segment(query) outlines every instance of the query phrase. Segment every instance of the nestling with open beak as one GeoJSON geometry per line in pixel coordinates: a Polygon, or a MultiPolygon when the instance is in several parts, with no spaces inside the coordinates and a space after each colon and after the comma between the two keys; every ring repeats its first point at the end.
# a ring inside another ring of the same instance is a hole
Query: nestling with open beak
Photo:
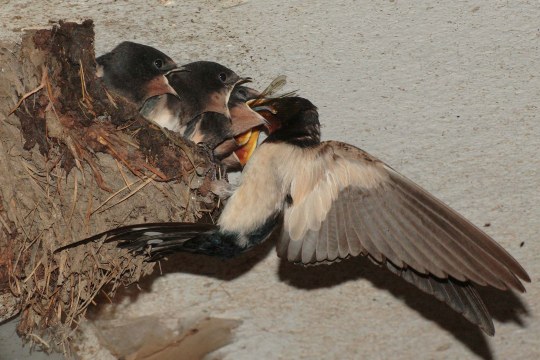
{"type": "Polygon", "coordinates": [[[259,98],[262,94],[254,89],[241,85],[236,85],[232,92],[228,104],[229,111],[231,115],[232,123],[231,129],[234,136],[232,139],[227,139],[214,149],[214,154],[220,159],[222,164],[230,171],[234,171],[241,170],[245,165],[253,153],[258,143],[259,136],[262,129],[266,124],[266,119],[252,109],[247,103],[259,98]]]}
{"type": "Polygon", "coordinates": [[[351,145],[335,141],[320,142],[320,126],[316,106],[299,96],[261,101],[256,109],[269,121],[269,136],[258,148],[244,169],[240,184],[225,206],[217,224],[167,223],[139,224],[111,230],[70,246],[106,237],[106,241],[119,241],[119,247],[127,248],[151,261],[173,252],[188,252],[229,258],[244,252],[266,240],[276,230],[278,257],[300,264],[320,264],[361,255],[369,258],[415,286],[441,300],[489,335],[495,334],[492,319],[473,284],[488,285],[503,290],[525,291],[521,280],[530,282],[528,274],[514,258],[485,233],[449,207],[378,159],[351,145]]]}

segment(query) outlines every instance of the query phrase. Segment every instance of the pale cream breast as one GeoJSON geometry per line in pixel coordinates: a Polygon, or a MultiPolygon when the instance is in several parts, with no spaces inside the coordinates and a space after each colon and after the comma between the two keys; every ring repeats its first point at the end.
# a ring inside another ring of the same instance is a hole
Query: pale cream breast
{"type": "Polygon", "coordinates": [[[244,169],[241,181],[237,190],[231,197],[219,219],[218,223],[223,230],[240,233],[244,233],[252,231],[263,225],[267,220],[277,212],[282,210],[286,196],[290,187],[290,182],[292,165],[299,162],[293,159],[298,156],[295,147],[284,144],[263,143],[256,151],[244,169]]]}

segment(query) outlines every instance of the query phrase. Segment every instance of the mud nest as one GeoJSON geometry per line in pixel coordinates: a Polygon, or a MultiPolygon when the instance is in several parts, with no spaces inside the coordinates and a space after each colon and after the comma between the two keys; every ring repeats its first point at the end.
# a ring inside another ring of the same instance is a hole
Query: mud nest
{"type": "Polygon", "coordinates": [[[196,221],[205,215],[217,216],[217,200],[209,191],[209,185],[216,175],[216,167],[197,146],[151,125],[141,118],[133,105],[108,93],[95,75],[94,33],[92,21],[86,21],[81,24],[61,22],[50,29],[26,32],[20,45],[0,44],[1,81],[0,86],[0,275],[0,322],[20,312],[19,334],[44,348],[69,352],[68,344],[87,308],[99,293],[112,297],[119,286],[132,283],[151,271],[153,266],[109,244],[92,244],[53,254],[58,247],[119,225],[149,221],[196,221]]]}

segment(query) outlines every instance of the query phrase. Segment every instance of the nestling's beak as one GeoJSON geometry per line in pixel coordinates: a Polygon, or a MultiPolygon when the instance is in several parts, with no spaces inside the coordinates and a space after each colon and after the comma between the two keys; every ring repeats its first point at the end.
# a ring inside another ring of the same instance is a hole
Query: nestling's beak
{"type": "Polygon", "coordinates": [[[220,161],[230,171],[240,171],[245,166],[255,150],[257,146],[259,136],[262,127],[258,127],[238,136],[233,139],[230,139],[219,145],[214,151],[214,153],[218,152],[222,152],[222,154],[230,154],[220,161]]]}
{"type": "Polygon", "coordinates": [[[190,71],[182,66],[178,66],[175,64],[173,64],[170,69],[164,68],[163,70],[165,71],[163,75],[157,76],[148,83],[146,92],[147,96],[145,100],[160,95],[169,94],[174,96],[179,97],[178,93],[170,86],[167,76],[173,73],[182,72],[186,72],[190,71]]]}
{"type": "Polygon", "coordinates": [[[241,78],[233,85],[238,86],[236,85],[241,85],[252,82],[252,78],[250,77],[243,77],[245,78],[241,78]]]}
{"type": "Polygon", "coordinates": [[[164,76],[168,76],[173,73],[182,72],[190,72],[190,70],[182,66],[175,66],[169,70],[168,69],[164,69],[167,71],[164,73],[164,76]]]}
{"type": "Polygon", "coordinates": [[[239,103],[230,107],[229,110],[232,123],[231,131],[233,136],[235,137],[245,133],[252,129],[261,125],[265,125],[267,122],[263,116],[254,111],[245,103],[239,103]]]}
{"type": "Polygon", "coordinates": [[[245,133],[235,137],[235,141],[239,144],[240,147],[234,151],[241,165],[244,166],[248,161],[257,147],[261,127],[257,127],[252,129],[245,133]]]}
{"type": "Polygon", "coordinates": [[[147,83],[146,88],[146,97],[145,101],[150,98],[161,95],[168,94],[178,97],[177,93],[170,85],[166,76],[165,75],[157,76],[147,83]]]}
{"type": "Polygon", "coordinates": [[[229,164],[226,168],[239,170],[246,164],[256,148],[261,129],[260,125],[259,127],[249,130],[231,139],[226,140],[217,146],[214,150],[214,155],[218,158],[222,158],[222,163],[226,162],[229,164]],[[236,162],[237,164],[233,166],[236,162]]]}
{"type": "MultiPolygon", "coordinates": [[[[231,119],[231,131],[233,139],[228,140],[218,146],[213,153],[220,153],[224,155],[229,162],[238,164],[232,168],[241,168],[245,165],[256,148],[262,125],[266,125],[266,121],[264,117],[254,111],[247,105],[246,100],[252,98],[259,96],[260,92],[243,86],[242,93],[234,93],[234,98],[229,103],[229,111],[231,119]]],[[[251,81],[251,78],[242,78],[237,82],[235,86],[239,86],[251,81]]],[[[240,88],[235,88],[238,92],[240,88]]]]}

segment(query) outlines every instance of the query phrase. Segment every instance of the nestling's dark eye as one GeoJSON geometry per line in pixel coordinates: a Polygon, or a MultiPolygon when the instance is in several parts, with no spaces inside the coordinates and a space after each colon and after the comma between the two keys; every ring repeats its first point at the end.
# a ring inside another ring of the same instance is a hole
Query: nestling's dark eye
{"type": "Polygon", "coordinates": [[[161,69],[163,65],[163,60],[159,59],[157,59],[154,61],[154,65],[157,69],[161,69]]]}
{"type": "Polygon", "coordinates": [[[227,79],[227,75],[224,73],[220,73],[219,75],[219,79],[223,82],[225,82],[227,79]]]}

